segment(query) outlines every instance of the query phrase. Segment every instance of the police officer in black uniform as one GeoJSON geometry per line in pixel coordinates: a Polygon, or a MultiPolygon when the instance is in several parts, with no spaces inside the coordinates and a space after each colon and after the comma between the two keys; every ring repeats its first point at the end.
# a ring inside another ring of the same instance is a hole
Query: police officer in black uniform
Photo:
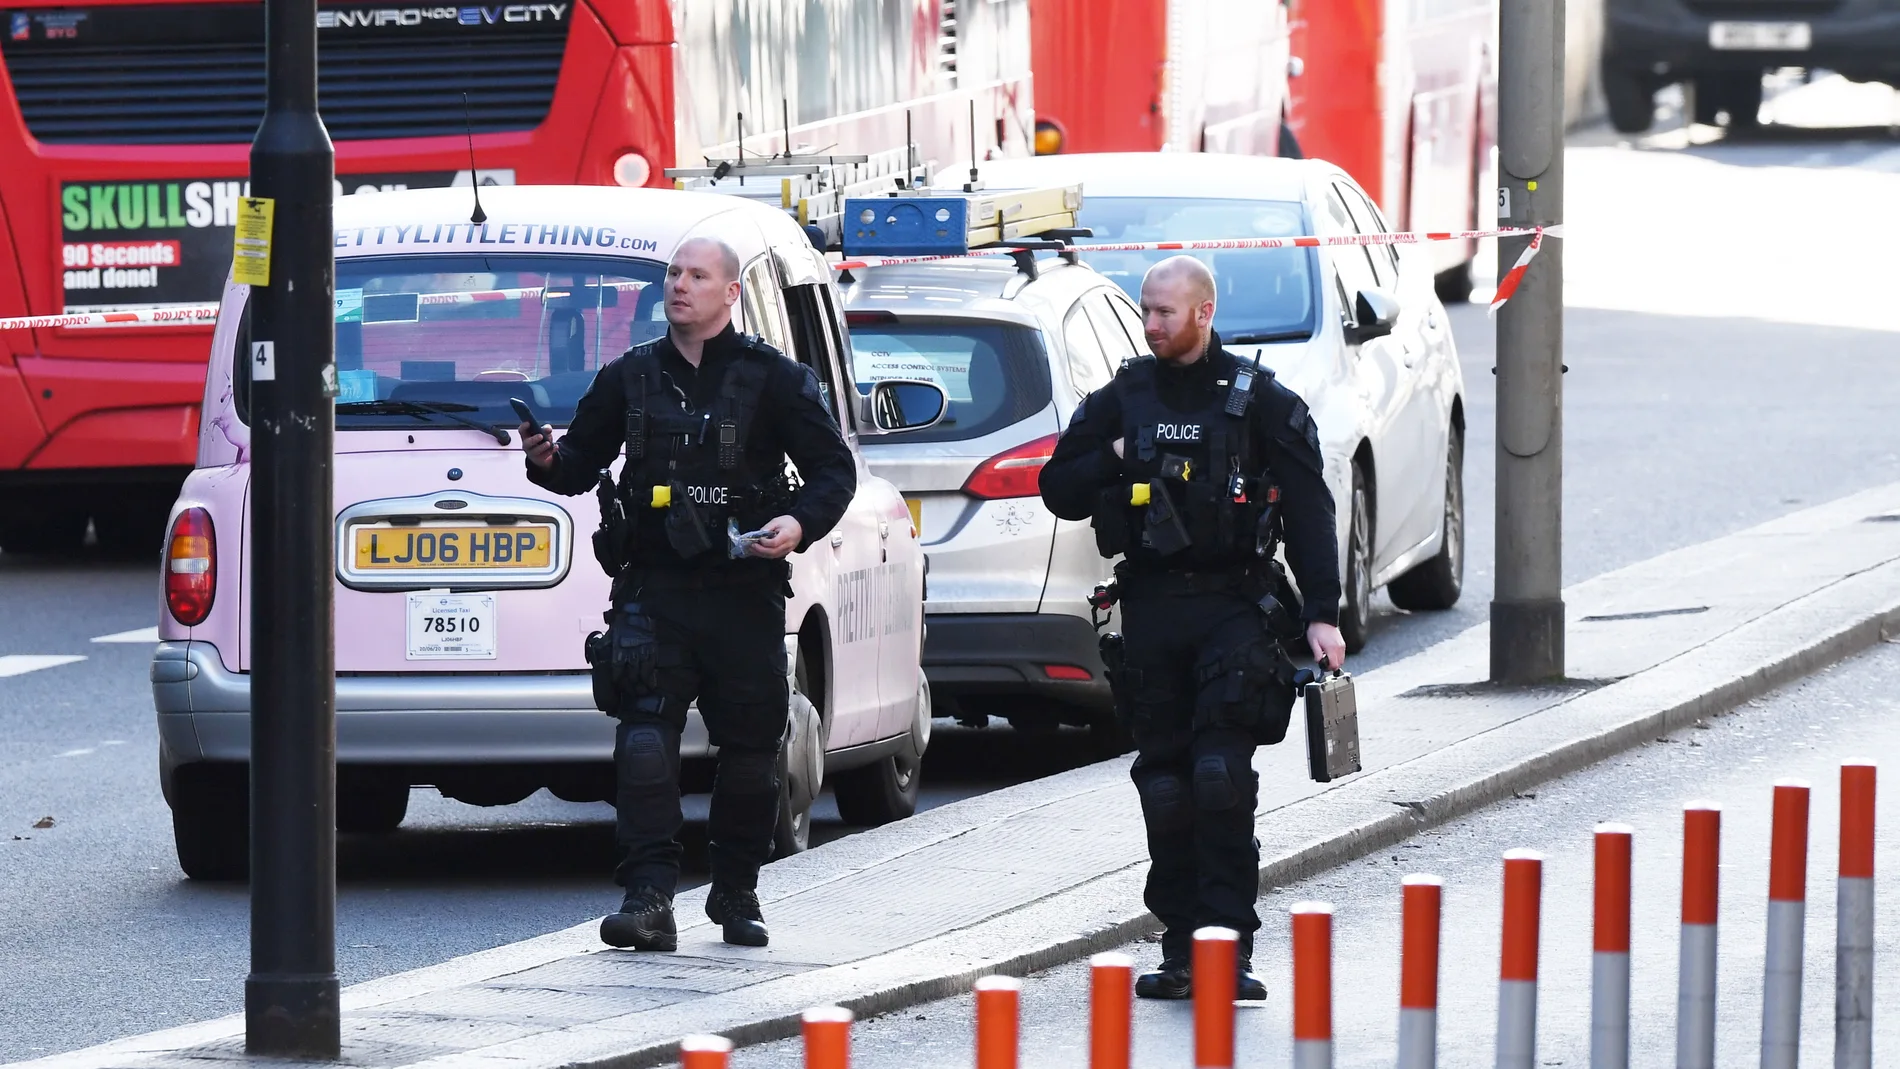
{"type": "Polygon", "coordinates": [[[771,850],[780,794],[780,751],[789,715],[784,609],[791,567],[784,558],[826,536],[842,517],[856,489],[856,466],[811,371],[760,340],[734,332],[730,312],[741,291],[735,251],[715,238],[682,242],[667,268],[664,308],[670,331],[601,368],[559,443],[525,423],[521,431],[531,481],[569,496],[598,486],[607,518],[594,548],[614,580],[606,630],[587,641],[597,703],[620,721],[615,747],[617,838],[625,853],[615,880],[627,890],[620,911],[602,920],[601,939],[616,947],[668,951],[678,948],[672,901],[679,875],[680,741],[689,703],[696,699],[719,758],[708,820],[712,885],[705,909],[728,943],[761,947],[769,941],[756,894],[758,872],[771,850]],[[624,445],[628,456],[616,485],[605,471],[624,445]],[[803,484],[795,487],[783,472],[788,454],[803,484]],[[765,534],[749,543],[730,534],[765,534]]]}
{"type": "Polygon", "coordinates": [[[1198,926],[1219,925],[1240,932],[1239,998],[1264,999],[1265,987],[1251,971],[1253,933],[1257,930],[1258,844],[1252,833],[1258,783],[1251,762],[1255,746],[1284,738],[1293,702],[1290,645],[1340,667],[1345,649],[1336,624],[1340,594],[1334,503],[1325,480],[1315,425],[1303,401],[1266,371],[1225,351],[1211,326],[1215,307],[1213,278],[1199,260],[1179,255],[1156,264],[1144,278],[1141,301],[1147,340],[1155,356],[1134,360],[1079,406],[1039,478],[1050,511],[1068,520],[1092,519],[1103,556],[1124,556],[1115,570],[1124,633],[1103,643],[1112,689],[1139,751],[1131,775],[1140,797],[1152,860],[1144,901],[1165,926],[1160,969],[1139,977],[1135,993],[1151,999],[1190,996],[1192,934],[1198,926]],[[1272,554],[1282,539],[1304,603],[1291,591],[1272,554]]]}

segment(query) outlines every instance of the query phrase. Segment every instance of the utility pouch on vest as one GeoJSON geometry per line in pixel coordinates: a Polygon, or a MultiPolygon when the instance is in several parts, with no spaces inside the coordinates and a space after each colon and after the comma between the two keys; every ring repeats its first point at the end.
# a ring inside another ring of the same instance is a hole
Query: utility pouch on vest
{"type": "Polygon", "coordinates": [[[610,472],[604,468],[599,474],[596,492],[600,516],[599,524],[592,536],[593,549],[597,560],[609,576],[616,576],[628,562],[632,537],[632,526],[610,472]]]}
{"type": "Polygon", "coordinates": [[[1118,484],[1101,491],[1092,519],[1098,553],[1105,558],[1120,556],[1129,550],[1131,542],[1129,509],[1126,489],[1118,484]]]}
{"type": "Polygon", "coordinates": [[[1182,518],[1170,499],[1163,480],[1154,480],[1149,486],[1149,497],[1146,507],[1146,518],[1142,542],[1161,556],[1169,556],[1187,549],[1193,541],[1182,518]]]}
{"type": "Polygon", "coordinates": [[[605,632],[595,631],[588,635],[584,644],[584,656],[590,667],[590,679],[592,694],[596,707],[610,716],[618,715],[619,707],[614,681],[611,645],[605,632]]]}
{"type": "Polygon", "coordinates": [[[689,559],[713,548],[713,541],[703,514],[686,490],[683,484],[675,483],[671,485],[671,499],[667,507],[664,528],[669,544],[682,558],[689,559]]]}
{"type": "Polygon", "coordinates": [[[1262,615],[1263,624],[1267,633],[1277,641],[1284,642],[1301,636],[1303,632],[1298,616],[1286,607],[1273,592],[1262,596],[1256,604],[1262,615]]]}
{"type": "Polygon", "coordinates": [[[1117,632],[1108,632],[1099,637],[1099,650],[1104,666],[1116,717],[1125,724],[1132,720],[1131,683],[1126,665],[1123,635],[1117,632]]]}

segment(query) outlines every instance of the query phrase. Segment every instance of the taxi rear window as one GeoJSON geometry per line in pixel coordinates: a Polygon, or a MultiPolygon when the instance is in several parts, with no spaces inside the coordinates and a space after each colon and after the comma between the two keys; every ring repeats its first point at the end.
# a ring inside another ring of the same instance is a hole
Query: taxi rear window
{"type": "Polygon", "coordinates": [[[853,313],[849,318],[854,380],[860,393],[868,393],[877,380],[910,379],[933,382],[943,387],[950,403],[943,420],[937,426],[903,435],[905,442],[959,441],[979,438],[1035,415],[1048,405],[1052,399],[1049,360],[1038,331],[1015,324],[958,318],[925,318],[853,313]]]}

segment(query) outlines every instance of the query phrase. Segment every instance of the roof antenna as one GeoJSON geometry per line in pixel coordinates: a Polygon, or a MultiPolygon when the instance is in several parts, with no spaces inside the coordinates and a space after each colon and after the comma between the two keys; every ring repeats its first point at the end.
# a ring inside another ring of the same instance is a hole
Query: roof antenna
{"type": "Polygon", "coordinates": [[[982,188],[977,164],[976,127],[976,110],[974,97],[970,102],[970,118],[969,123],[970,151],[971,164],[969,174],[969,181],[964,187],[965,192],[978,192],[982,188]]]}
{"type": "Polygon", "coordinates": [[[472,137],[472,122],[467,92],[463,91],[465,115],[465,131],[467,138],[470,160],[471,189],[474,197],[474,209],[470,217],[471,223],[477,225],[485,224],[487,217],[479,202],[479,177],[476,168],[476,161],[472,137]]]}
{"type": "Polygon", "coordinates": [[[788,98],[782,96],[782,120],[784,132],[783,153],[784,158],[790,159],[792,155],[792,143],[790,138],[789,121],[789,105],[788,98]]]}
{"type": "Polygon", "coordinates": [[[906,173],[904,181],[900,183],[900,188],[914,189],[916,164],[915,157],[915,148],[912,133],[912,115],[911,110],[907,108],[905,113],[906,121],[906,173]]]}

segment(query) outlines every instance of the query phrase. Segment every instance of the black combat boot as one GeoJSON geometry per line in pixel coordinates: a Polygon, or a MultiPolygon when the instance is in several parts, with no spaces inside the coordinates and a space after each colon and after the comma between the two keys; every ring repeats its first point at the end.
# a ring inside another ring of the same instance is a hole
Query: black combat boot
{"type": "Polygon", "coordinates": [[[1235,997],[1237,1001],[1264,1001],[1267,996],[1267,990],[1263,980],[1251,971],[1251,962],[1247,959],[1243,958],[1238,961],[1238,972],[1235,997]]]}
{"type": "Polygon", "coordinates": [[[677,930],[670,898],[655,888],[643,886],[629,889],[619,911],[604,918],[600,927],[600,938],[610,946],[646,951],[675,951],[677,947],[677,930]]]}
{"type": "Polygon", "coordinates": [[[706,911],[709,918],[722,926],[724,940],[727,944],[746,946],[766,946],[769,941],[769,932],[762,919],[762,912],[755,892],[714,885],[706,901],[706,911]]]}
{"type": "Polygon", "coordinates": [[[1136,981],[1134,991],[1136,996],[1145,999],[1178,1000],[1191,998],[1192,990],[1191,963],[1184,960],[1164,960],[1157,971],[1141,974],[1136,981]]]}

